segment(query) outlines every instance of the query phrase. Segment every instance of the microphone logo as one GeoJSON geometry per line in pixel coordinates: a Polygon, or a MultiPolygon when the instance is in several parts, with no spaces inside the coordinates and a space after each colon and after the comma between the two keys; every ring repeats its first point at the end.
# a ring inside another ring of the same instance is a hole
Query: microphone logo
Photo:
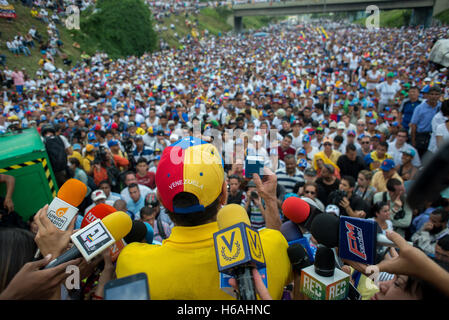
{"type": "Polygon", "coordinates": [[[225,260],[230,262],[234,260],[239,256],[241,249],[240,243],[237,240],[235,243],[236,251],[234,255],[230,257],[226,255],[226,248],[227,248],[229,253],[233,253],[233,247],[235,235],[235,231],[231,234],[230,242],[228,242],[225,236],[221,236],[221,238],[225,246],[222,246],[221,250],[221,254],[222,256],[225,260]]]}
{"type": "Polygon", "coordinates": [[[345,225],[347,230],[347,238],[349,251],[353,254],[362,259],[365,260],[367,259],[364,242],[363,237],[362,229],[352,224],[347,221],[345,221],[345,225]]]}
{"type": "Polygon", "coordinates": [[[64,216],[68,209],[69,208],[58,208],[60,209],[56,210],[56,213],[57,217],[61,217],[64,216]]]}

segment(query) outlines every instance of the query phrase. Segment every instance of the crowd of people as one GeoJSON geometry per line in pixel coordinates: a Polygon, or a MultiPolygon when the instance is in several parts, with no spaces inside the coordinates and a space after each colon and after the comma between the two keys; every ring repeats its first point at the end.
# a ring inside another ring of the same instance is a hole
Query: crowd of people
{"type": "MultiPolygon", "coordinates": [[[[287,28],[276,25],[269,27],[265,36],[227,34],[220,37],[210,36],[199,41],[187,37],[184,49],[171,49],[113,61],[104,52],[87,57],[67,71],[59,69],[30,76],[25,70],[0,70],[3,81],[0,97],[0,132],[34,128],[42,135],[59,188],[68,179],[73,177],[87,184],[88,192],[82,204],[74,228],[78,229],[85,214],[96,205],[105,203],[127,213],[133,220],[150,223],[154,231],[153,244],[160,247],[149,255],[141,244],[125,247],[117,263],[117,277],[142,271],[149,272],[152,296],[157,299],[200,298],[205,291],[218,299],[231,298],[217,288],[216,292],[198,290],[210,284],[217,271],[192,270],[188,281],[203,281],[189,294],[181,288],[167,292],[161,287],[176,287],[162,278],[162,270],[173,270],[177,247],[183,246],[188,233],[192,243],[202,243],[217,227],[210,226],[220,206],[233,203],[241,205],[247,212],[252,227],[260,231],[266,259],[279,261],[279,270],[272,264],[268,267],[269,291],[273,298],[280,299],[284,288],[292,279],[287,256],[274,250],[288,246],[284,239],[271,231],[287,220],[280,207],[287,197],[300,197],[322,213],[376,220],[378,231],[400,242],[404,239],[413,243],[416,257],[448,263],[449,253],[449,194],[446,189],[435,202],[422,203],[422,208],[412,209],[407,202],[407,192],[428,158],[447,142],[449,135],[448,70],[428,61],[429,52],[437,39],[447,37],[449,27],[385,29],[371,30],[338,24],[333,28],[317,25],[303,25],[287,28]],[[203,140],[223,157],[222,178],[204,182],[214,198],[176,197],[166,181],[172,170],[165,156],[173,144],[196,138],[203,140]],[[249,155],[260,157],[266,170],[272,173],[264,183],[257,177],[247,179],[245,161],[249,155]],[[191,218],[173,209],[200,205],[207,207],[203,214],[191,218]],[[132,265],[137,260],[147,261],[150,266],[132,265]],[[195,235],[187,230],[196,226],[201,230],[195,235]]],[[[405,285],[418,273],[385,267],[387,274],[377,290],[363,292],[364,298],[423,298],[423,293],[405,285]],[[387,296],[394,283],[401,288],[397,296],[387,296]]],[[[2,224],[10,229],[14,227],[29,229],[35,234],[21,233],[22,241],[42,232],[42,215],[38,213],[25,226],[16,219],[5,219],[13,210],[10,196],[3,203],[2,224]]],[[[0,269],[0,292],[4,290],[15,274],[0,269]]],[[[382,266],[384,256],[393,256],[390,260],[401,259],[387,249],[377,261],[382,266]]],[[[192,257],[187,254],[183,262],[189,269],[192,257]]],[[[16,272],[30,259],[24,256],[21,265],[14,266],[16,272]]],[[[215,254],[204,263],[213,265],[215,254]]]]}

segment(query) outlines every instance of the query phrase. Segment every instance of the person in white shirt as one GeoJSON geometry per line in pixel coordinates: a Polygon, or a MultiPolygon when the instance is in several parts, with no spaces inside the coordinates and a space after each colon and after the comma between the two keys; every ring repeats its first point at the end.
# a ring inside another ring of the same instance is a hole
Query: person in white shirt
{"type": "MultiPolygon", "coordinates": [[[[139,188],[142,197],[145,198],[149,193],[153,192],[150,188],[144,185],[138,184],[137,182],[136,174],[134,172],[130,171],[125,174],[125,185],[127,186],[133,183],[137,184],[139,188]]],[[[121,191],[120,195],[123,200],[127,202],[131,201],[131,197],[128,188],[128,186],[121,191]]]]}
{"type": "Polygon", "coordinates": [[[402,152],[411,149],[415,151],[415,155],[412,161],[413,166],[419,168],[421,165],[421,160],[417,151],[414,147],[407,143],[406,143],[408,136],[407,130],[402,128],[398,132],[394,141],[389,143],[388,152],[393,158],[395,165],[402,165],[402,152]]]}
{"type": "Polygon", "coordinates": [[[385,107],[391,105],[395,96],[397,92],[401,90],[401,89],[400,85],[396,82],[394,82],[394,74],[390,72],[387,76],[387,81],[385,81],[381,83],[375,88],[380,97],[379,102],[378,110],[379,112],[383,111],[385,107]]]}
{"type": "MultiPolygon", "coordinates": [[[[437,128],[441,125],[445,125],[447,120],[449,117],[449,104],[447,100],[446,100],[441,104],[441,108],[440,111],[436,113],[431,122],[432,130],[431,138],[429,143],[428,150],[433,153],[436,153],[438,150],[436,135],[437,133],[437,128]]],[[[440,135],[445,132],[444,131],[444,127],[440,127],[440,135]]]]}
{"type": "Polygon", "coordinates": [[[373,62],[371,69],[367,71],[367,82],[366,89],[370,91],[375,89],[379,82],[381,77],[381,73],[380,72],[377,68],[377,64],[374,64],[373,62]]]}

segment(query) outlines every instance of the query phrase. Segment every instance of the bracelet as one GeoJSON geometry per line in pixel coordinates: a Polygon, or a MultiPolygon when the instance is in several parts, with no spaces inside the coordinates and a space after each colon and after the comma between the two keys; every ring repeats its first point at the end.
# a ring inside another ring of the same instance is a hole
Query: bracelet
{"type": "Polygon", "coordinates": [[[101,296],[95,295],[97,294],[92,294],[91,297],[91,299],[99,300],[103,300],[105,299],[101,296]]]}

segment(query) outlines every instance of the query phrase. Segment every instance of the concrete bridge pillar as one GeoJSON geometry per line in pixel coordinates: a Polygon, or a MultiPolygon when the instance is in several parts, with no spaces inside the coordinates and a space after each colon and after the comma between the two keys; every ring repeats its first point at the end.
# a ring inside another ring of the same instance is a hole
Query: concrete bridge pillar
{"type": "Polygon", "coordinates": [[[410,20],[410,25],[415,26],[420,25],[424,25],[424,27],[429,27],[431,24],[433,12],[433,7],[428,7],[430,8],[416,8],[412,10],[412,14],[410,20]]]}
{"type": "Polygon", "coordinates": [[[234,31],[237,33],[241,33],[243,30],[243,19],[242,17],[234,16],[234,31]]]}

